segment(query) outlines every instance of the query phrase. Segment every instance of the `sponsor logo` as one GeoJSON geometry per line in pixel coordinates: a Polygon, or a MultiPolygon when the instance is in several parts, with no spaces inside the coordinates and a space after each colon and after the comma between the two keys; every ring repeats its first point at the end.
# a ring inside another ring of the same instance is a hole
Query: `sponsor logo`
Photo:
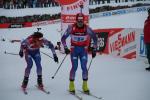
{"type": "Polygon", "coordinates": [[[50,21],[46,21],[34,22],[33,21],[32,26],[41,26],[45,25],[52,24],[60,22],[60,20],[48,20],[50,21]]]}
{"type": "Polygon", "coordinates": [[[126,12],[126,10],[118,10],[113,12],[112,11],[112,15],[114,15],[125,14],[126,12]]]}
{"type": "Polygon", "coordinates": [[[66,15],[65,20],[75,20],[77,18],[74,16],[67,16],[66,15]]]}
{"type": "Polygon", "coordinates": [[[144,7],[140,7],[142,8],[137,8],[137,12],[140,12],[148,10],[144,7]]]}
{"type": "MultiPolygon", "coordinates": [[[[103,52],[105,49],[107,42],[108,36],[108,32],[96,32],[97,42],[97,51],[99,52],[103,52]]],[[[90,47],[93,47],[93,44],[94,42],[92,38],[91,42],[90,47]]]]}
{"type": "Polygon", "coordinates": [[[141,35],[140,38],[140,50],[139,48],[140,51],[139,52],[141,57],[145,57],[146,55],[146,47],[144,43],[144,35],[141,35]]]}
{"type": "Polygon", "coordinates": [[[22,28],[23,26],[23,24],[10,24],[9,28],[22,28]]]}
{"type": "MultiPolygon", "coordinates": [[[[120,34],[118,34],[118,39],[111,43],[110,43],[109,47],[110,45],[110,52],[119,51],[120,52],[121,51],[121,47],[123,47],[128,44],[135,41],[135,31],[128,33],[127,35],[123,36],[120,34]]],[[[131,49],[131,48],[130,47],[130,49],[131,49]]]]}
{"type": "Polygon", "coordinates": [[[72,23],[76,22],[76,18],[75,15],[62,15],[62,19],[61,17],[63,23],[72,23]]]}
{"type": "Polygon", "coordinates": [[[104,11],[103,16],[107,16],[116,15],[123,14],[127,13],[126,10],[116,10],[118,11],[109,12],[105,12],[104,11]]]}
{"type": "Polygon", "coordinates": [[[111,16],[111,12],[105,12],[104,11],[103,16],[111,16]]]}

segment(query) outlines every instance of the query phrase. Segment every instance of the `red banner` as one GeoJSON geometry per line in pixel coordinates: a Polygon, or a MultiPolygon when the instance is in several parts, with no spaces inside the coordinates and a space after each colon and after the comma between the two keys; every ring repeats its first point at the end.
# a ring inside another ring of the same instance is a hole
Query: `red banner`
{"type": "Polygon", "coordinates": [[[0,24],[0,28],[19,28],[28,27],[32,27],[32,23],[31,22],[27,22],[25,23],[10,23],[0,24]]]}
{"type": "MultiPolygon", "coordinates": [[[[138,29],[122,28],[114,28],[110,29],[100,29],[94,30],[95,33],[100,34],[106,32],[108,33],[108,37],[106,45],[104,50],[103,53],[106,53],[111,55],[118,56],[125,58],[132,59],[132,58],[136,58],[136,51],[137,47],[136,38],[137,36],[135,35],[139,34],[140,30],[139,32],[138,29]]],[[[100,41],[101,39],[100,43],[102,44],[104,41],[103,42],[101,38],[100,41]]]]}
{"type": "Polygon", "coordinates": [[[18,23],[8,23],[0,24],[0,28],[19,28],[28,27],[41,26],[50,24],[54,24],[60,22],[60,20],[49,20],[47,21],[42,21],[36,22],[32,22],[18,23]]]}
{"type": "Polygon", "coordinates": [[[67,5],[77,2],[79,0],[54,0],[57,2],[61,5],[67,5]]]}

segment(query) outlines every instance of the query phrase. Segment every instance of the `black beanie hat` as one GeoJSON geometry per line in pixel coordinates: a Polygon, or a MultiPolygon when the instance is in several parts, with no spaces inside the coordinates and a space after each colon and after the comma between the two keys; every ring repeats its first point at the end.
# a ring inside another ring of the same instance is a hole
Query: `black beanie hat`
{"type": "Polygon", "coordinates": [[[33,35],[33,37],[38,38],[42,38],[43,36],[44,35],[40,32],[34,32],[33,35]]]}

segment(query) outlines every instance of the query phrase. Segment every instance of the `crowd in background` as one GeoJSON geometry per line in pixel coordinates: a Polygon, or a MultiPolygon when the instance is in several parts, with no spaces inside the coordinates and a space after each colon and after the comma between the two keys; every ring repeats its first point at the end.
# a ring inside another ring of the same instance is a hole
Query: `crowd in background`
{"type": "Polygon", "coordinates": [[[136,3],[138,4],[134,4],[131,6],[125,5],[127,6],[114,6],[116,7],[112,6],[107,6],[97,7],[94,9],[89,9],[89,13],[92,14],[90,13],[95,13],[107,11],[113,10],[122,9],[133,7],[147,6],[149,6],[150,4],[148,3],[149,4],[145,3],[144,4],[142,3],[136,3]]]}
{"type": "Polygon", "coordinates": [[[51,7],[58,6],[60,5],[56,2],[54,1],[56,0],[0,0],[0,7],[2,8],[9,9],[13,9],[28,8],[36,8],[41,7],[39,8],[46,7],[51,7]]]}
{"type": "MultiPolygon", "coordinates": [[[[36,8],[41,7],[39,8],[46,7],[50,7],[61,6],[56,2],[54,1],[56,0],[0,0],[0,8],[10,9],[14,9],[27,8],[36,8]]],[[[92,5],[97,4],[101,4],[114,2],[118,3],[122,2],[126,2],[131,1],[131,2],[138,1],[146,1],[144,0],[89,0],[89,4],[92,5]]]]}
{"type": "MultiPolygon", "coordinates": [[[[53,20],[60,19],[61,15],[60,13],[56,14],[52,14],[54,15],[49,14],[37,15],[24,16],[20,17],[12,17],[0,16],[0,24],[9,23],[17,23],[32,22],[36,22],[40,21],[53,20]]],[[[111,6],[105,6],[97,7],[93,9],[89,9],[89,13],[92,14],[90,13],[95,13],[107,11],[119,9],[129,8],[131,7],[135,7],[150,5],[150,4],[144,3],[138,3],[131,6],[115,6],[117,7],[111,6]]],[[[4,0],[6,1],[4,2],[13,1],[21,1],[23,2],[28,1],[27,3],[30,1],[42,2],[49,1],[49,2],[52,1],[51,2],[55,0],[4,0]]],[[[36,5],[39,7],[42,5],[40,4],[36,5]]],[[[55,2],[58,7],[59,5],[55,2]]],[[[95,1],[99,1],[97,0],[92,0],[95,1]]],[[[30,7],[34,7],[33,5],[30,7]]],[[[0,0],[1,1],[3,0],[0,0]]],[[[25,5],[24,6],[25,8],[25,5]]]]}
{"type": "Polygon", "coordinates": [[[10,17],[0,16],[0,24],[7,23],[17,23],[32,22],[36,22],[40,21],[53,20],[60,19],[60,13],[56,14],[52,14],[54,15],[47,14],[39,15],[34,15],[19,17],[10,17]]]}

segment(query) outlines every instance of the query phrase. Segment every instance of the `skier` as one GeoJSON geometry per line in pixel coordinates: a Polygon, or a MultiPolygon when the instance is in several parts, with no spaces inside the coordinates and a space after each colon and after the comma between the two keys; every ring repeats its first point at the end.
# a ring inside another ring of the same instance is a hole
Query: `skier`
{"type": "Polygon", "coordinates": [[[88,57],[87,52],[88,54],[88,48],[90,41],[90,36],[94,41],[94,45],[92,51],[92,57],[93,59],[96,55],[96,48],[97,40],[96,35],[92,30],[91,28],[87,26],[84,22],[85,16],[84,18],[84,14],[80,13],[79,12],[76,16],[76,23],[73,24],[68,26],[67,30],[66,30],[61,39],[61,41],[64,47],[65,53],[68,54],[70,53],[70,49],[68,49],[66,42],[66,38],[67,40],[68,36],[71,36],[71,57],[72,67],[70,71],[70,79],[69,90],[71,93],[75,93],[75,87],[74,85],[75,75],[78,65],[78,58],[79,58],[81,63],[82,73],[83,84],[82,86],[83,92],[88,93],[89,93],[89,89],[87,83],[88,79],[88,75],[87,64],[88,57]]]}
{"type": "Polygon", "coordinates": [[[149,67],[146,68],[146,70],[150,71],[150,8],[148,10],[148,16],[145,22],[144,27],[144,41],[146,46],[147,52],[147,57],[149,65],[149,67]]]}
{"type": "Polygon", "coordinates": [[[53,54],[54,60],[56,62],[58,62],[58,58],[55,51],[53,44],[49,41],[47,39],[43,38],[43,34],[40,32],[35,32],[20,43],[22,44],[21,45],[19,54],[21,58],[25,55],[25,59],[27,64],[27,66],[25,70],[24,78],[22,84],[22,86],[21,87],[25,89],[27,86],[30,72],[33,65],[33,63],[32,58],[35,62],[36,66],[37,70],[36,69],[37,73],[37,83],[39,88],[43,88],[44,87],[42,81],[42,68],[41,63],[40,48],[44,46],[44,45],[48,46],[51,50],[53,54]]]}

